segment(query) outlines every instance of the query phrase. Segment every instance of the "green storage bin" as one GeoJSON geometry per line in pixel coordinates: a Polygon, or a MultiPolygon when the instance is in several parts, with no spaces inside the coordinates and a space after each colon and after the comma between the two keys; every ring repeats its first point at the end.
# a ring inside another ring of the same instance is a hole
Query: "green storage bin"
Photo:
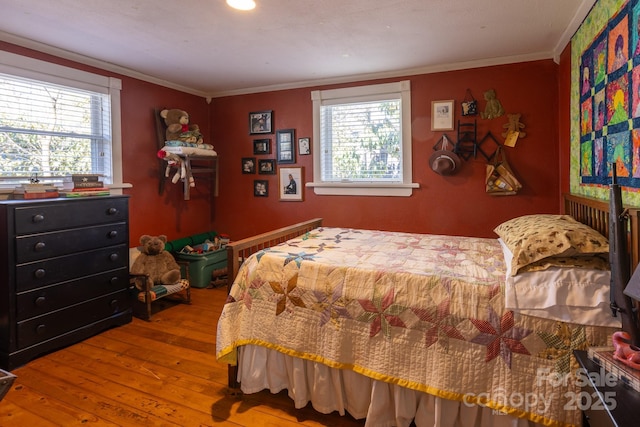
{"type": "Polygon", "coordinates": [[[174,254],[175,255],[180,251],[187,245],[193,247],[203,243],[207,240],[213,241],[218,234],[214,231],[207,232],[198,234],[170,241],[165,244],[165,250],[174,254]]]}
{"type": "Polygon", "coordinates": [[[219,269],[227,268],[227,251],[225,247],[215,251],[206,252],[201,254],[195,253],[177,253],[176,255],[180,261],[187,261],[189,264],[190,286],[197,288],[204,288],[208,287],[212,280],[212,271],[219,269]]]}

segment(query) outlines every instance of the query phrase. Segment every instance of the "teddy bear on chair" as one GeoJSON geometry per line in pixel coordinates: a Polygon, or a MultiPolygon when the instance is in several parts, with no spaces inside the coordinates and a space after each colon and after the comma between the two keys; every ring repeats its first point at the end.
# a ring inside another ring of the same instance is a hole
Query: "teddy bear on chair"
{"type": "Polygon", "coordinates": [[[175,284],[180,280],[181,276],[180,268],[174,258],[170,253],[165,251],[165,245],[168,238],[164,235],[155,236],[147,235],[140,236],[141,252],[135,260],[131,268],[131,273],[135,275],[147,275],[150,287],[156,284],[169,285],[175,284]]]}
{"type": "Polygon", "coordinates": [[[160,112],[160,116],[164,119],[166,127],[166,141],[179,141],[197,144],[202,144],[203,140],[198,124],[190,124],[190,119],[189,115],[186,111],[178,109],[165,109],[160,112]]]}

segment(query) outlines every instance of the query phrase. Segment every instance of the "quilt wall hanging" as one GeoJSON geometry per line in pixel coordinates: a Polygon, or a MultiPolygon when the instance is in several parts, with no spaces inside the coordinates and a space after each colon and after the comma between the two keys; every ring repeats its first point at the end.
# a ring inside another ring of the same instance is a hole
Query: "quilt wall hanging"
{"type": "Polygon", "coordinates": [[[606,199],[611,178],[611,164],[616,163],[618,182],[625,192],[625,203],[640,205],[640,0],[598,0],[572,39],[571,54],[572,58],[571,81],[571,173],[570,181],[571,192],[606,199]]]}

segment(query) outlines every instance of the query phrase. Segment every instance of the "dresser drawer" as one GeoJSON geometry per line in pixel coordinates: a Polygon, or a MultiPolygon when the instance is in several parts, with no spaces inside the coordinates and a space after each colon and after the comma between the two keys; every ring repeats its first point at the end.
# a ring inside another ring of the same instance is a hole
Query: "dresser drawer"
{"type": "Polygon", "coordinates": [[[18,264],[37,260],[105,247],[128,242],[128,226],[126,222],[120,222],[111,224],[71,229],[16,237],[16,260],[18,264]]]}
{"type": "Polygon", "coordinates": [[[18,293],[16,319],[20,321],[37,316],[104,295],[129,288],[129,273],[127,268],[120,269],[85,277],[78,279],[25,292],[18,293]]]}
{"type": "Polygon", "coordinates": [[[129,309],[129,290],[124,290],[78,304],[37,317],[17,323],[17,344],[19,350],[93,323],[129,309]]]}
{"type": "Polygon", "coordinates": [[[100,272],[114,270],[122,268],[128,268],[128,255],[129,251],[128,244],[108,247],[91,251],[87,251],[66,256],[50,258],[45,260],[22,264],[16,267],[16,291],[19,292],[80,278],[84,276],[93,275],[100,272]]]}
{"type": "Polygon", "coordinates": [[[79,227],[128,220],[128,198],[99,197],[88,200],[76,200],[52,203],[36,203],[15,207],[15,231],[16,235],[63,229],[71,227],[79,227]]]}

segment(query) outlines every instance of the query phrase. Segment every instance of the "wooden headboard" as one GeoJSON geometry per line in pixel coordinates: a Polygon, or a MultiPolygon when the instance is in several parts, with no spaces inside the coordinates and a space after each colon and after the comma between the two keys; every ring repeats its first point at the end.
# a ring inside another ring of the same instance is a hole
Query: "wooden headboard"
{"type": "MultiPolygon", "coordinates": [[[[580,222],[591,227],[605,236],[609,236],[609,202],[602,200],[570,194],[564,194],[564,213],[571,216],[580,222]]],[[[631,271],[634,271],[640,260],[640,239],[639,235],[640,215],[640,208],[631,208],[627,207],[626,212],[628,220],[627,231],[631,271]]]]}

